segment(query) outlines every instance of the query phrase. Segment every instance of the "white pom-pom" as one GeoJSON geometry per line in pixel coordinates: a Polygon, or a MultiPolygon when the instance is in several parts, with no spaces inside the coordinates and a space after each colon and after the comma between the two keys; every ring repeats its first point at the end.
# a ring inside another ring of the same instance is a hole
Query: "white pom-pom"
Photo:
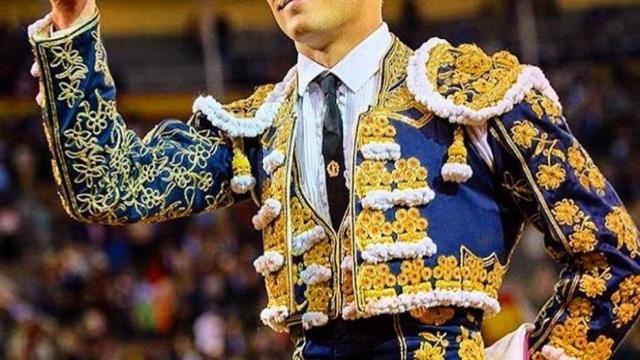
{"type": "Polygon", "coordinates": [[[256,183],[256,179],[250,175],[243,175],[239,176],[234,176],[231,180],[231,188],[233,192],[238,194],[242,194],[246,193],[254,188],[256,183]]]}
{"type": "Polygon", "coordinates": [[[445,163],[442,168],[441,174],[444,180],[448,182],[463,183],[473,176],[473,171],[471,167],[466,164],[452,163],[445,163]]]}
{"type": "Polygon", "coordinates": [[[265,276],[281,269],[284,263],[284,257],[280,253],[273,251],[267,251],[253,262],[254,267],[257,272],[265,276]]]}

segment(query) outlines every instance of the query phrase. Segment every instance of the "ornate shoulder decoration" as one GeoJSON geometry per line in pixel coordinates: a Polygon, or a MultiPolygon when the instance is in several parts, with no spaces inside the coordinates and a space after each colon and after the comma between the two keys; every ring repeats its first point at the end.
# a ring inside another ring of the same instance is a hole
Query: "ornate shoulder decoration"
{"type": "Polygon", "coordinates": [[[211,124],[225,132],[231,137],[255,137],[261,134],[272,125],[279,110],[287,96],[296,77],[296,68],[294,67],[288,72],[283,81],[275,85],[266,85],[258,88],[251,97],[224,106],[211,96],[202,96],[196,99],[193,105],[193,113],[200,112],[207,117],[211,124]]]}
{"type": "Polygon", "coordinates": [[[455,48],[445,40],[433,37],[419,48],[409,62],[407,83],[410,91],[417,101],[423,104],[437,116],[448,119],[452,123],[479,125],[491,118],[506,113],[520,102],[531,89],[537,89],[560,106],[557,95],[540,69],[534,66],[520,64],[515,56],[506,51],[502,51],[489,56],[476,45],[466,43],[455,48]]]}

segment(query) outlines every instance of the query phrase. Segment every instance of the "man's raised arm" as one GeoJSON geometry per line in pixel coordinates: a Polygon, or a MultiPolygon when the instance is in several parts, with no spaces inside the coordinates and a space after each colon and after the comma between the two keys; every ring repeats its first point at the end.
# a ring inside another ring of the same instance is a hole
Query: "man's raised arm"
{"type": "Polygon", "coordinates": [[[53,170],[64,206],[71,216],[81,221],[114,224],[137,222],[155,222],[230,205],[233,201],[230,186],[233,150],[229,138],[198,114],[187,124],[173,120],[161,123],[142,139],[126,126],[116,107],[115,97],[116,91],[106,60],[106,53],[100,38],[99,15],[92,0],[52,0],[53,12],[30,28],[30,38],[37,61],[33,71],[41,80],[40,104],[43,108],[45,131],[53,157],[53,170]]]}

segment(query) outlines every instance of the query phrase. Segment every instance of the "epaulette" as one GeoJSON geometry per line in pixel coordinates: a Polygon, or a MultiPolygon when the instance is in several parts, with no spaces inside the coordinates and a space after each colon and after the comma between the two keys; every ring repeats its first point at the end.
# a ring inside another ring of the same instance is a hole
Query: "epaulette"
{"type": "Polygon", "coordinates": [[[211,124],[222,131],[232,139],[233,157],[232,161],[233,175],[231,182],[231,187],[234,192],[240,194],[245,193],[253,189],[256,183],[249,161],[244,150],[244,138],[251,138],[259,136],[272,126],[280,108],[291,90],[296,73],[293,67],[288,73],[283,81],[277,84],[264,85],[257,88],[250,97],[236,101],[226,105],[220,103],[211,96],[202,96],[196,99],[193,105],[193,112],[203,114],[211,124]]]}
{"type": "Polygon", "coordinates": [[[424,105],[437,116],[455,124],[460,124],[454,133],[453,143],[449,149],[448,159],[442,170],[443,178],[448,181],[463,182],[472,176],[472,170],[467,164],[467,151],[464,146],[464,132],[460,125],[482,125],[488,120],[512,110],[515,105],[521,102],[532,89],[539,91],[560,107],[558,97],[541,70],[534,66],[520,64],[519,60],[507,51],[501,51],[489,56],[476,45],[466,43],[455,48],[444,39],[432,38],[420,47],[410,59],[407,71],[407,83],[409,90],[416,100],[424,105]]]}

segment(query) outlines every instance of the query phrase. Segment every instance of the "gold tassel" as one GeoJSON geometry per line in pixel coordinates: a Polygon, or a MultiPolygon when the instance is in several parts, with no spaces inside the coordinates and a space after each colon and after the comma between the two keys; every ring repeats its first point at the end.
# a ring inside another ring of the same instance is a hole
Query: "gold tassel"
{"type": "Polygon", "coordinates": [[[462,183],[467,181],[473,174],[473,169],[467,164],[468,151],[465,146],[464,142],[465,138],[465,132],[462,125],[458,125],[454,132],[453,141],[448,150],[448,157],[447,162],[443,165],[441,173],[444,181],[462,183]]]}
{"type": "Polygon", "coordinates": [[[232,148],[233,152],[232,163],[233,177],[231,181],[231,185],[232,191],[239,194],[243,194],[253,189],[255,185],[256,181],[252,175],[250,162],[244,151],[243,138],[234,138],[232,141],[232,148]]]}

